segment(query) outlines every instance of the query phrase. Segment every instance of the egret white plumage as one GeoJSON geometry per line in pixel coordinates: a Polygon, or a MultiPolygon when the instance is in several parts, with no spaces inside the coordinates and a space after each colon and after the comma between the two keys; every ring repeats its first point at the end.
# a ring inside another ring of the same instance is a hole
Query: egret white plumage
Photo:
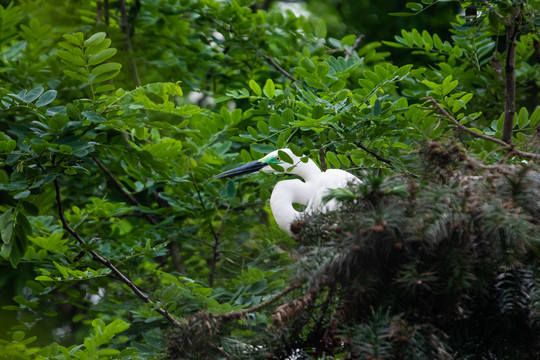
{"type": "Polygon", "coordinates": [[[274,187],[270,200],[270,206],[275,219],[280,229],[292,236],[291,223],[301,217],[303,213],[325,212],[335,209],[337,205],[335,200],[324,203],[322,199],[330,189],[344,188],[349,184],[362,183],[357,177],[345,171],[337,169],[329,169],[323,173],[311,158],[304,162],[289,149],[281,149],[270,153],[258,160],[214,176],[214,178],[227,178],[250,173],[260,170],[266,173],[291,174],[300,176],[304,181],[294,179],[279,181],[274,187]],[[294,203],[305,205],[305,209],[302,213],[293,208],[294,203]],[[278,165],[284,171],[276,171],[270,164],[278,165]],[[287,157],[291,159],[281,159],[287,157]],[[293,160],[288,162],[284,160],[293,160]]]}

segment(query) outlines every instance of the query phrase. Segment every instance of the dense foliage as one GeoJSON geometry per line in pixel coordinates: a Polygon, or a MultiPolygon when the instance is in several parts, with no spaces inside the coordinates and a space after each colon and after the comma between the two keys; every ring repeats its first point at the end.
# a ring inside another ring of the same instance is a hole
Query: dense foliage
{"type": "Polygon", "coordinates": [[[539,0],[464,1],[447,4],[426,0],[391,9],[375,6],[366,14],[366,1],[309,1],[303,16],[282,8],[280,1],[216,0],[20,1],[0,3],[0,226],[1,306],[0,359],[211,358],[346,358],[357,359],[538,358],[540,295],[538,251],[540,208],[539,142],[540,126],[540,4],[539,0]],[[294,223],[293,240],[277,228],[267,202],[276,177],[260,175],[231,180],[211,180],[214,174],[283,147],[316,160],[323,170],[344,167],[364,180],[362,186],[332,192],[342,205],[336,213],[307,217],[294,223]],[[394,20],[385,12],[392,11],[402,30],[372,31],[394,20]],[[365,15],[365,25],[354,25],[365,15]]]}

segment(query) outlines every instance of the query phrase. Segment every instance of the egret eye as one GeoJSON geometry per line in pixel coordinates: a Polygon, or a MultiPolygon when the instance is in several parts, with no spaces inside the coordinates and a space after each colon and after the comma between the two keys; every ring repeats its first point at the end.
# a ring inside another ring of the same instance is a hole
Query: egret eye
{"type": "Polygon", "coordinates": [[[280,157],[278,156],[276,156],[275,160],[279,162],[280,161],[280,157]]]}

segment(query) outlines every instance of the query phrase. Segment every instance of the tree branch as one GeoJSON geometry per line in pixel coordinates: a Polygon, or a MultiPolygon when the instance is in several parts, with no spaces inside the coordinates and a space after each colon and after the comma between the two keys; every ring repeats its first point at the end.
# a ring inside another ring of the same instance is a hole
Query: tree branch
{"type": "Polygon", "coordinates": [[[533,159],[540,159],[540,154],[538,154],[522,151],[514,148],[514,146],[496,138],[472,130],[460,123],[439,104],[434,98],[430,97],[425,97],[421,99],[432,103],[437,109],[439,113],[448,119],[454,124],[461,130],[470,134],[477,138],[481,138],[485,140],[493,142],[501,146],[503,150],[507,150],[511,153],[521,157],[533,159]]]}
{"type": "MultiPolygon", "coordinates": [[[[122,194],[125,197],[134,205],[139,207],[143,206],[130,193],[126,191],[122,185],[116,178],[112,172],[98,159],[96,157],[92,157],[94,161],[98,166],[112,181],[115,186],[122,194]]],[[[185,270],[180,252],[179,245],[172,241],[167,246],[171,255],[172,260],[175,268],[178,272],[185,274],[185,270]]],[[[141,215],[145,217],[149,223],[153,225],[157,225],[158,223],[151,214],[141,213],[141,215]]]]}
{"type": "Polygon", "coordinates": [[[389,160],[379,155],[368,148],[361,143],[361,142],[358,141],[354,143],[356,145],[363,150],[369,154],[374,157],[379,161],[383,162],[389,165],[393,168],[395,168],[394,164],[389,160]]]}
{"type": "Polygon", "coordinates": [[[507,38],[506,51],[505,74],[505,112],[502,133],[502,140],[509,145],[512,141],[512,135],[514,123],[515,105],[515,93],[516,89],[515,78],[515,64],[516,40],[519,29],[520,7],[516,6],[513,13],[507,22],[506,31],[507,38]]]}
{"type": "MultiPolygon", "coordinates": [[[[125,275],[119,270],[107,259],[94,250],[90,250],[89,252],[92,256],[93,260],[98,262],[106,266],[139,297],[145,302],[151,304],[156,304],[125,275]]],[[[58,181],[58,178],[54,178],[54,183],[58,212],[63,228],[77,240],[82,245],[86,244],[79,234],[73,229],[69,225],[65,217],[62,203],[60,195],[60,189],[58,181]]],[[[160,307],[154,310],[165,317],[170,323],[178,327],[181,326],[180,322],[177,320],[163,308],[160,307]]]]}
{"type": "MultiPolygon", "coordinates": [[[[209,225],[214,239],[214,243],[212,246],[213,254],[209,276],[209,286],[212,287],[214,280],[215,269],[218,259],[219,251],[218,251],[220,235],[221,235],[221,226],[217,233],[210,220],[209,225]]],[[[201,204],[201,207],[206,213],[207,209],[201,195],[199,188],[195,179],[192,174],[192,182],[194,186],[199,199],[199,203],[201,204]]]]}
{"type": "Polygon", "coordinates": [[[120,9],[121,17],[121,30],[126,36],[126,42],[125,47],[128,54],[129,61],[132,69],[134,81],[137,87],[141,86],[141,84],[137,66],[134,54],[133,55],[133,50],[130,31],[127,12],[126,7],[126,0],[119,0],[118,5],[120,9]]]}
{"type": "Polygon", "coordinates": [[[219,318],[227,320],[238,319],[243,317],[250,313],[255,312],[269,305],[274,302],[283,297],[293,290],[302,287],[302,284],[298,283],[294,283],[286,287],[277,294],[266,300],[254,306],[244,309],[238,311],[221,314],[214,315],[215,318],[219,318]]]}
{"type": "Polygon", "coordinates": [[[268,62],[277,70],[285,76],[291,80],[297,83],[301,83],[301,81],[297,79],[285,70],[272,59],[272,58],[265,54],[259,51],[259,52],[264,59],[268,62]]]}
{"type": "Polygon", "coordinates": [[[347,50],[345,55],[344,60],[347,61],[352,54],[356,49],[360,42],[364,37],[363,33],[356,38],[356,39],[351,48],[347,50]]]}

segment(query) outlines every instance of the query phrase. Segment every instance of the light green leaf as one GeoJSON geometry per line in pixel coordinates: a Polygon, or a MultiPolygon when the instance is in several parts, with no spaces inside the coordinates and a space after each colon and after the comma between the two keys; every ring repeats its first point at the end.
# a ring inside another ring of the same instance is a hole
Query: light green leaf
{"type": "Polygon", "coordinates": [[[530,126],[536,126],[537,123],[540,119],[540,107],[537,107],[533,112],[530,117],[530,121],[529,122],[530,126]]]}
{"type": "Polygon", "coordinates": [[[523,128],[529,123],[529,119],[528,110],[524,107],[522,107],[519,112],[517,118],[517,123],[519,128],[523,128]]]}
{"type": "Polygon", "coordinates": [[[84,42],[84,46],[87,47],[93,46],[93,45],[101,43],[106,37],[106,33],[104,32],[99,32],[94,34],[84,42]]]}
{"type": "Polygon", "coordinates": [[[92,75],[97,76],[105,73],[119,70],[122,66],[121,64],[115,62],[111,62],[97,66],[91,72],[92,75]]]}
{"type": "Polygon", "coordinates": [[[36,107],[41,107],[50,104],[56,98],[57,92],[56,90],[48,90],[40,96],[37,102],[35,103],[36,107]]]}
{"type": "Polygon", "coordinates": [[[274,98],[272,97],[276,96],[276,89],[272,80],[273,79],[268,79],[267,81],[266,79],[266,84],[264,84],[264,94],[270,98],[274,98]]]}
{"type": "Polygon", "coordinates": [[[115,55],[117,51],[115,48],[110,48],[102,51],[96,54],[88,56],[88,64],[93,66],[99,64],[115,55]]]}
{"type": "Polygon", "coordinates": [[[249,86],[257,96],[261,96],[262,95],[262,91],[260,86],[254,80],[250,80],[249,82],[249,86]]]}
{"type": "Polygon", "coordinates": [[[86,65],[84,59],[77,55],[71,52],[63,50],[56,50],[56,55],[62,59],[68,62],[77,65],[82,66],[86,65]]]}

